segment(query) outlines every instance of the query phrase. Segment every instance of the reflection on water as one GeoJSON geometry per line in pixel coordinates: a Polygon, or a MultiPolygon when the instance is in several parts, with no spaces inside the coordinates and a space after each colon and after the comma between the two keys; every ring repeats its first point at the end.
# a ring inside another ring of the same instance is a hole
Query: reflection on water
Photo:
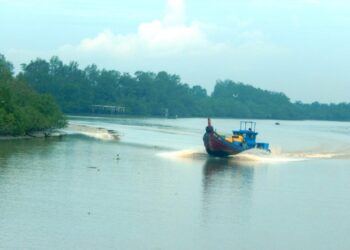
{"type": "Polygon", "coordinates": [[[229,158],[208,158],[203,167],[203,185],[206,190],[213,186],[223,184],[222,181],[228,181],[230,185],[232,185],[237,188],[249,189],[253,178],[254,172],[254,167],[249,165],[241,163],[229,158]]]}
{"type": "Polygon", "coordinates": [[[8,140],[0,141],[0,170],[2,170],[8,165],[8,161],[12,159],[16,161],[16,158],[24,158],[28,157],[28,163],[30,163],[30,158],[34,156],[40,157],[49,154],[52,150],[54,145],[58,142],[62,140],[62,138],[57,138],[53,137],[51,138],[20,140],[8,140]]]}
{"type": "Polygon", "coordinates": [[[205,224],[218,223],[220,224],[229,222],[233,225],[240,225],[244,220],[248,222],[250,215],[251,200],[252,192],[252,188],[254,177],[254,167],[245,164],[243,165],[231,158],[231,159],[208,158],[203,167],[203,192],[202,203],[203,223],[205,224]],[[222,211],[219,214],[218,211],[222,211]]]}

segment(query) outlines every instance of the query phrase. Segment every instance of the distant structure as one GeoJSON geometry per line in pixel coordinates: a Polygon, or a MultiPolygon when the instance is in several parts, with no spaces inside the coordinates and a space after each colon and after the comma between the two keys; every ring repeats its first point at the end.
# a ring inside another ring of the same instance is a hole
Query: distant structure
{"type": "Polygon", "coordinates": [[[114,114],[125,113],[126,109],[126,108],[122,106],[118,106],[102,105],[91,105],[91,109],[93,113],[107,113],[114,114]]]}

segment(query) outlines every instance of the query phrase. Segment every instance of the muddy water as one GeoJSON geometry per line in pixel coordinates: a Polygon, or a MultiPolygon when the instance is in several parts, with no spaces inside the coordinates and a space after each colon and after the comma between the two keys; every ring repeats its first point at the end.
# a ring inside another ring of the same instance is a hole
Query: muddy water
{"type": "MultiPolygon", "coordinates": [[[[280,126],[276,126],[273,121],[257,121],[258,140],[270,142],[273,154],[268,155],[253,151],[228,159],[209,158],[204,151],[201,140],[206,123],[206,119],[134,119],[70,117],[71,126],[66,131],[67,135],[60,138],[0,142],[0,249],[349,249],[350,213],[350,123],[324,122],[302,122],[282,121],[280,126]],[[110,136],[110,131],[116,131],[118,136],[110,136]]],[[[214,119],[213,124],[220,133],[226,133],[240,125],[238,120],[214,119]]]]}

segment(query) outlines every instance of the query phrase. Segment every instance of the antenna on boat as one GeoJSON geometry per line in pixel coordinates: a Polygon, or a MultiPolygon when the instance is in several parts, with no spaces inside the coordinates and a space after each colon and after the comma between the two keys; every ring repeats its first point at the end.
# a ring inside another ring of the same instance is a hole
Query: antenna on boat
{"type": "Polygon", "coordinates": [[[211,127],[211,120],[212,119],[208,118],[208,127],[211,127]]]}

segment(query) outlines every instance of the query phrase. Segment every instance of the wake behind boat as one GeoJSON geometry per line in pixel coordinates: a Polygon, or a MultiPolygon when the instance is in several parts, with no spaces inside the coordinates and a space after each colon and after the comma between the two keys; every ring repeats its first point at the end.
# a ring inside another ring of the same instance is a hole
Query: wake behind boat
{"type": "Polygon", "coordinates": [[[232,130],[232,136],[227,137],[220,135],[216,132],[211,124],[211,120],[212,119],[208,118],[208,125],[206,128],[206,132],[203,137],[204,144],[207,152],[210,155],[218,157],[226,157],[230,155],[235,155],[244,151],[255,148],[270,152],[269,145],[268,143],[256,142],[256,137],[258,133],[256,131],[255,133],[256,123],[251,121],[241,121],[239,130],[232,130]]]}

